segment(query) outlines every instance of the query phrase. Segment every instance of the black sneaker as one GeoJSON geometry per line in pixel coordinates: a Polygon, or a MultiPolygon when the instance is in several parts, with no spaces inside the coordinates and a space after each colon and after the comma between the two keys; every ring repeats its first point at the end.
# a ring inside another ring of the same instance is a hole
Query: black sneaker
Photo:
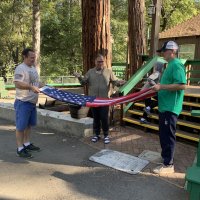
{"type": "Polygon", "coordinates": [[[32,158],[32,155],[24,148],[20,151],[19,152],[17,148],[17,155],[18,157],[27,158],[32,158]]]}
{"type": "Polygon", "coordinates": [[[28,151],[40,151],[40,148],[36,146],[31,143],[30,145],[26,146],[24,144],[24,148],[28,151]]]}

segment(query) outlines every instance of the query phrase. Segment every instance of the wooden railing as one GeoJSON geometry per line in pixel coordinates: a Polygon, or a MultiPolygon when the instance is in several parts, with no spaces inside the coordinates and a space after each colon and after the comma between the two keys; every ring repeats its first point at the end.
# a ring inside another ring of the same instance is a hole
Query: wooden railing
{"type": "Polygon", "coordinates": [[[200,60],[187,60],[185,64],[186,68],[187,84],[190,85],[196,85],[200,84],[200,60]]]}

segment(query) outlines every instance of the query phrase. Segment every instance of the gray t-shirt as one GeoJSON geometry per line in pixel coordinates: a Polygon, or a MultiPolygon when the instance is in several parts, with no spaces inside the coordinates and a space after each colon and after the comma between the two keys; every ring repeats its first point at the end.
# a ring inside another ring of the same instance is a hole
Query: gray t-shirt
{"type": "MultiPolygon", "coordinates": [[[[14,77],[14,81],[23,82],[33,86],[39,87],[39,76],[37,72],[35,67],[32,66],[32,67],[27,66],[25,63],[21,63],[23,64],[18,65],[15,70],[14,77]]],[[[27,90],[16,88],[16,99],[18,99],[22,101],[29,102],[36,104],[38,100],[38,94],[33,92],[32,90],[27,90]]]]}

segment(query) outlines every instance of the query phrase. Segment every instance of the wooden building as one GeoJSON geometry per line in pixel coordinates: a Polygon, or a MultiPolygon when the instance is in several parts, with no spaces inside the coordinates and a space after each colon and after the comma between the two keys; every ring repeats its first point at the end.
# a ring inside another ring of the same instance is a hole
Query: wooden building
{"type": "Polygon", "coordinates": [[[183,58],[191,59],[200,60],[200,14],[198,14],[198,15],[192,18],[173,27],[167,30],[160,33],[159,36],[159,47],[161,46],[163,42],[170,40],[172,40],[176,42],[179,45],[180,49],[180,57],[183,58]]]}

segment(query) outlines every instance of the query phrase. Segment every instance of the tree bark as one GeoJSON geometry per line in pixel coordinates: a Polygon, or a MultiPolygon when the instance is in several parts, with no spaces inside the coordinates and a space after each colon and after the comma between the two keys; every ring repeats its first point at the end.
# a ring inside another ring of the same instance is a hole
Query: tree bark
{"type": "Polygon", "coordinates": [[[35,51],[36,57],[35,66],[39,74],[40,74],[40,0],[32,0],[33,12],[33,37],[32,35],[33,39],[33,50],[35,51]]]}
{"type": "Polygon", "coordinates": [[[141,66],[142,62],[141,61],[141,55],[145,53],[146,48],[145,33],[145,26],[144,13],[145,7],[144,0],[128,0],[128,32],[129,40],[128,45],[129,57],[130,75],[133,75],[137,69],[141,66]]]}
{"type": "Polygon", "coordinates": [[[105,58],[105,63],[106,67],[110,68],[111,66],[111,48],[110,27],[110,0],[82,0],[82,34],[83,56],[83,62],[84,72],[88,71],[90,68],[94,67],[95,63],[95,59],[98,53],[104,54],[105,58]]]}

